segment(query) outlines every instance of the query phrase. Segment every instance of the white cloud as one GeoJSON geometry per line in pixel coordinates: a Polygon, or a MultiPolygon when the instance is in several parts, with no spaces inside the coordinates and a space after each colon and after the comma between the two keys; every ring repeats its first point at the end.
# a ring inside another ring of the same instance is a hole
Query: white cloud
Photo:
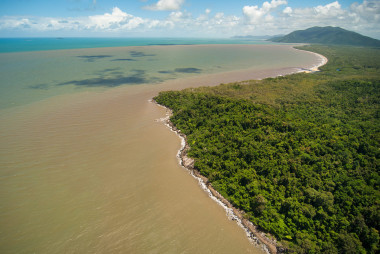
{"type": "Polygon", "coordinates": [[[184,10],[171,11],[166,17],[159,19],[153,19],[135,16],[116,7],[110,11],[100,15],[77,17],[69,17],[59,18],[55,17],[7,16],[0,17],[0,35],[5,36],[7,32],[11,34],[29,34],[47,36],[54,34],[63,34],[60,36],[81,35],[118,35],[128,33],[133,35],[170,36],[203,36],[208,37],[212,36],[221,37],[240,35],[284,34],[295,30],[304,29],[314,26],[338,26],[380,39],[380,0],[365,0],[360,3],[354,3],[348,8],[343,8],[337,0],[325,5],[312,6],[307,8],[292,8],[283,0],[265,1],[261,6],[243,6],[243,15],[238,16],[230,15],[220,12],[213,14],[210,9],[205,9],[202,13],[195,17],[190,13],[184,10]]]}
{"type": "Polygon", "coordinates": [[[265,12],[257,6],[244,6],[243,8],[243,12],[244,14],[248,19],[251,24],[254,24],[259,22],[261,18],[265,15],[265,12]]]}
{"type": "Polygon", "coordinates": [[[0,30],[10,30],[10,29],[26,31],[28,30],[36,32],[65,30],[70,31],[98,31],[109,32],[123,30],[131,30],[150,23],[154,23],[155,21],[134,16],[123,11],[117,7],[114,7],[111,13],[106,13],[101,15],[97,15],[85,17],[73,18],[68,18],[64,19],[43,17],[39,18],[33,17],[26,18],[10,17],[4,17],[0,19],[0,30]]]}
{"type": "Polygon", "coordinates": [[[356,2],[352,4],[350,8],[352,13],[352,16],[355,17],[357,22],[364,21],[372,22],[376,23],[380,23],[380,1],[373,1],[375,0],[370,1],[364,0],[362,4],[360,4],[356,2]]]}
{"type": "Polygon", "coordinates": [[[324,6],[319,5],[321,6],[314,7],[314,10],[317,16],[319,17],[323,16],[330,17],[335,17],[344,14],[344,12],[341,8],[341,6],[338,1],[334,1],[336,2],[333,2],[324,6]]]}
{"type": "Polygon", "coordinates": [[[179,11],[175,12],[171,12],[169,16],[169,19],[172,21],[177,22],[184,18],[185,16],[183,12],[179,11]]]}
{"type": "Polygon", "coordinates": [[[170,11],[179,10],[184,3],[185,0],[159,0],[156,4],[150,5],[145,7],[145,9],[159,11],[170,11]]]}
{"type": "Polygon", "coordinates": [[[270,15],[270,12],[275,9],[281,5],[286,5],[288,1],[284,0],[273,0],[270,2],[265,1],[260,9],[259,6],[244,6],[243,9],[243,13],[247,19],[249,24],[258,24],[262,22],[263,21],[273,21],[274,19],[272,15],[270,15]]]}
{"type": "Polygon", "coordinates": [[[216,13],[215,18],[215,19],[219,20],[223,19],[224,15],[224,13],[220,12],[218,13],[216,13]]]}
{"type": "Polygon", "coordinates": [[[27,18],[14,19],[13,17],[3,17],[2,21],[1,19],[0,28],[3,29],[14,29],[23,28],[27,28],[31,27],[32,24],[30,20],[27,18]]]}
{"type": "Polygon", "coordinates": [[[289,7],[286,7],[283,11],[284,14],[288,14],[289,15],[293,12],[292,8],[288,6],[289,7]]]}
{"type": "Polygon", "coordinates": [[[128,30],[131,30],[136,28],[145,23],[145,20],[139,17],[134,17],[133,18],[132,17],[129,21],[120,27],[123,29],[124,29],[124,28],[128,30]]]}
{"type": "Polygon", "coordinates": [[[89,17],[89,24],[87,25],[89,28],[94,27],[98,29],[102,29],[113,28],[120,26],[120,24],[124,23],[127,19],[132,18],[133,18],[133,16],[124,12],[117,7],[114,7],[111,14],[110,13],[106,13],[102,15],[98,15],[92,16],[89,17]]]}
{"type": "Polygon", "coordinates": [[[282,22],[287,22],[289,29],[293,29],[294,27],[303,28],[307,28],[313,26],[341,26],[345,24],[349,23],[350,19],[348,11],[342,8],[338,1],[337,1],[324,5],[320,5],[315,7],[307,8],[301,8],[289,9],[285,8],[283,12],[285,15],[278,19],[282,22]],[[340,22],[341,19],[344,22],[340,22]],[[302,26],[299,25],[302,24],[302,26]]]}
{"type": "Polygon", "coordinates": [[[304,26],[300,28],[305,28],[313,26],[343,26],[343,24],[348,24],[350,19],[347,10],[342,9],[342,8],[338,1],[336,1],[325,5],[321,5],[311,8],[298,8],[292,9],[291,13],[285,13],[286,8],[283,13],[288,14],[292,14],[282,19],[286,19],[290,28],[301,25],[297,24],[298,22],[304,26]],[[343,22],[340,21],[343,20],[343,22]]]}
{"type": "Polygon", "coordinates": [[[287,3],[287,1],[285,0],[273,0],[269,3],[270,2],[264,2],[263,4],[263,8],[261,8],[268,12],[272,9],[274,9],[281,5],[286,5],[287,3]]]}
{"type": "Polygon", "coordinates": [[[205,21],[209,19],[209,15],[211,12],[211,10],[210,9],[206,9],[204,13],[199,15],[199,18],[198,16],[197,21],[205,21]]]}

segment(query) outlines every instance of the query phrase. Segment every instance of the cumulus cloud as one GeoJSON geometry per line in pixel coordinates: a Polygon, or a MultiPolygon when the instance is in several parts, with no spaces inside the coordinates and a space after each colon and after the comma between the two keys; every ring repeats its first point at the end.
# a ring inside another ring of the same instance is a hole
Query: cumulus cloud
{"type": "Polygon", "coordinates": [[[288,6],[289,7],[286,7],[283,11],[283,13],[289,15],[293,12],[292,8],[288,6]]]}
{"type": "Polygon", "coordinates": [[[287,3],[287,1],[285,0],[273,0],[269,3],[270,2],[264,2],[263,5],[263,9],[267,11],[271,11],[269,10],[274,9],[281,5],[286,5],[287,3]]]}
{"type": "Polygon", "coordinates": [[[170,11],[179,10],[184,3],[184,0],[159,0],[157,3],[144,7],[145,9],[159,11],[170,11]]]}
{"type": "Polygon", "coordinates": [[[109,32],[123,30],[132,30],[144,25],[154,27],[155,20],[144,19],[140,17],[136,17],[123,11],[117,7],[114,7],[111,13],[107,13],[100,15],[95,15],[86,17],[72,18],[68,18],[64,19],[60,18],[50,18],[44,17],[40,18],[32,17],[27,18],[9,17],[3,17],[0,21],[0,30],[8,30],[12,29],[17,30],[26,30],[43,32],[44,31],[57,31],[61,30],[74,31],[102,31],[109,32]]]}
{"type": "Polygon", "coordinates": [[[106,13],[102,15],[98,15],[90,16],[89,19],[90,23],[89,21],[88,27],[94,27],[100,29],[104,29],[113,27],[117,27],[124,23],[129,19],[133,18],[133,16],[124,12],[117,7],[113,7],[112,13],[106,13]]]}
{"type": "Polygon", "coordinates": [[[243,13],[247,19],[250,24],[258,24],[263,21],[273,21],[274,18],[271,14],[270,16],[270,12],[275,9],[281,5],[286,5],[288,1],[284,0],[273,0],[270,2],[264,2],[261,8],[257,5],[253,6],[244,6],[243,9],[243,13]]]}
{"type": "Polygon", "coordinates": [[[184,13],[180,11],[176,11],[178,12],[171,12],[169,16],[169,19],[172,21],[177,22],[182,20],[187,16],[185,15],[184,14],[184,13]]]}
{"type": "Polygon", "coordinates": [[[364,21],[377,23],[378,25],[380,22],[380,1],[370,1],[364,0],[362,4],[360,4],[356,2],[352,4],[350,8],[352,13],[352,16],[355,18],[356,22],[364,21]]]}
{"type": "Polygon", "coordinates": [[[298,8],[292,9],[291,16],[288,20],[290,22],[301,22],[306,25],[312,26],[319,25],[319,26],[326,25],[338,25],[340,20],[347,19],[348,15],[347,11],[342,9],[338,1],[336,1],[329,4],[316,6],[311,8],[298,8]]]}
{"type": "Polygon", "coordinates": [[[343,8],[338,0],[324,5],[319,5],[306,8],[294,8],[288,5],[286,0],[278,0],[266,1],[260,6],[242,6],[243,15],[227,15],[222,12],[211,12],[210,8],[195,16],[185,10],[179,10],[184,1],[169,1],[159,0],[156,5],[160,3],[168,4],[165,8],[176,8],[165,17],[160,19],[154,19],[135,16],[116,7],[103,14],[89,16],[56,18],[58,17],[6,16],[0,17],[0,33],[12,31],[26,32],[44,36],[56,32],[64,35],[77,34],[101,34],[108,33],[125,34],[122,32],[130,32],[138,35],[149,34],[153,36],[211,36],[222,37],[238,35],[284,34],[295,30],[304,29],[314,26],[337,26],[375,37],[380,38],[380,0],[365,0],[360,3],[354,3],[348,8],[343,8]]]}
{"type": "Polygon", "coordinates": [[[5,29],[11,29],[26,28],[30,28],[32,24],[32,23],[28,18],[24,18],[16,19],[13,17],[3,17],[3,18],[0,23],[0,28],[5,29]]]}
{"type": "Polygon", "coordinates": [[[336,2],[333,2],[324,6],[319,5],[321,6],[314,7],[314,11],[317,17],[319,18],[323,18],[323,16],[328,17],[336,17],[345,13],[345,11],[341,9],[341,6],[338,1],[334,1],[336,2]]]}
{"type": "Polygon", "coordinates": [[[241,19],[233,15],[226,15],[221,12],[219,12],[212,16],[210,11],[206,10],[201,14],[197,17],[193,17],[191,13],[179,11],[171,12],[168,17],[164,21],[160,21],[160,27],[166,28],[166,32],[168,32],[168,29],[175,32],[180,35],[187,36],[191,35],[208,37],[211,36],[222,36],[227,34],[232,34],[234,30],[238,29],[241,23],[241,19]]]}

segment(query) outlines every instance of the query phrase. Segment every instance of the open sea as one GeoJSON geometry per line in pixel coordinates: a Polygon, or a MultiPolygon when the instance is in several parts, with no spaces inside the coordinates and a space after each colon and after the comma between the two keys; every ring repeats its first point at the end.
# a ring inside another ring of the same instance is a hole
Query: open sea
{"type": "Polygon", "coordinates": [[[321,60],[318,56],[283,45],[274,45],[263,42],[228,40],[176,39],[60,38],[0,39],[0,253],[262,253],[262,249],[252,244],[243,230],[226,216],[226,212],[199,187],[197,180],[178,164],[177,152],[181,145],[179,138],[158,120],[166,115],[166,110],[148,101],[160,91],[210,85],[285,74],[317,65],[321,60]]]}
{"type": "Polygon", "coordinates": [[[16,52],[31,51],[54,50],[68,49],[91,48],[117,47],[136,46],[146,46],[161,45],[165,46],[176,45],[194,45],[227,44],[275,44],[269,41],[261,40],[239,39],[223,39],[181,38],[0,38],[0,52],[16,52]]]}

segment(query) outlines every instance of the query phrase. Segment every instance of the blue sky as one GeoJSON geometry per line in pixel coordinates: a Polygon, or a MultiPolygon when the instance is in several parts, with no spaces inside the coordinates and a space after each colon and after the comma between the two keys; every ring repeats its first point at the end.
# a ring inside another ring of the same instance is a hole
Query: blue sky
{"type": "Polygon", "coordinates": [[[228,37],[236,35],[267,35],[284,34],[299,29],[303,29],[314,26],[338,26],[380,39],[380,0],[343,0],[339,1],[327,0],[268,0],[264,1],[259,0],[153,0],[0,0],[0,37],[24,37],[37,36],[41,37],[58,36],[87,36],[138,37],[228,37]]]}

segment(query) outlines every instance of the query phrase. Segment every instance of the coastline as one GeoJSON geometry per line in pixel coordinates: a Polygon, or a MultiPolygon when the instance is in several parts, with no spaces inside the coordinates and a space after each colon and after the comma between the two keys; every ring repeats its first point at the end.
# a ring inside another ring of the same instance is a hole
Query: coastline
{"type": "Polygon", "coordinates": [[[166,109],[166,117],[155,120],[163,123],[173,132],[177,134],[181,141],[181,147],[178,151],[176,156],[178,159],[180,165],[189,172],[191,176],[195,178],[200,186],[207,194],[213,200],[225,210],[228,219],[233,220],[244,230],[249,241],[267,253],[273,254],[277,253],[281,253],[281,249],[277,246],[276,239],[268,237],[265,233],[257,229],[257,227],[250,221],[244,218],[244,211],[237,209],[226,199],[218,192],[213,187],[206,177],[202,176],[198,170],[194,166],[194,159],[187,156],[187,152],[190,148],[187,142],[187,137],[177,128],[174,125],[170,120],[172,114],[172,110],[158,103],[153,98],[150,102],[166,109]]]}
{"type": "Polygon", "coordinates": [[[320,54],[313,52],[305,50],[299,49],[292,47],[296,50],[306,52],[310,54],[312,54],[320,58],[320,62],[314,66],[313,66],[309,68],[303,68],[298,72],[311,73],[318,72],[320,67],[328,63],[328,58],[320,54]]]}
{"type": "MultiPolygon", "coordinates": [[[[159,104],[154,99],[148,100],[157,105],[166,109],[166,117],[156,120],[163,123],[173,132],[177,134],[181,141],[181,147],[177,153],[177,157],[181,166],[185,169],[196,179],[203,190],[207,192],[208,196],[224,209],[228,218],[235,221],[245,232],[248,238],[252,243],[261,248],[267,253],[273,254],[280,253],[284,253],[284,249],[278,244],[276,239],[268,233],[261,231],[251,222],[245,218],[245,212],[236,208],[225,198],[218,192],[213,187],[206,177],[202,176],[198,170],[194,166],[194,160],[186,155],[190,147],[187,142],[187,138],[170,120],[172,113],[171,109],[159,104]]],[[[290,72],[284,75],[290,75],[303,72],[306,73],[311,73],[318,72],[320,67],[327,64],[328,60],[326,57],[317,53],[304,50],[300,50],[318,56],[320,60],[317,64],[309,68],[301,68],[294,72],[290,72]]],[[[274,76],[283,76],[283,74],[281,73],[274,76]]]]}

